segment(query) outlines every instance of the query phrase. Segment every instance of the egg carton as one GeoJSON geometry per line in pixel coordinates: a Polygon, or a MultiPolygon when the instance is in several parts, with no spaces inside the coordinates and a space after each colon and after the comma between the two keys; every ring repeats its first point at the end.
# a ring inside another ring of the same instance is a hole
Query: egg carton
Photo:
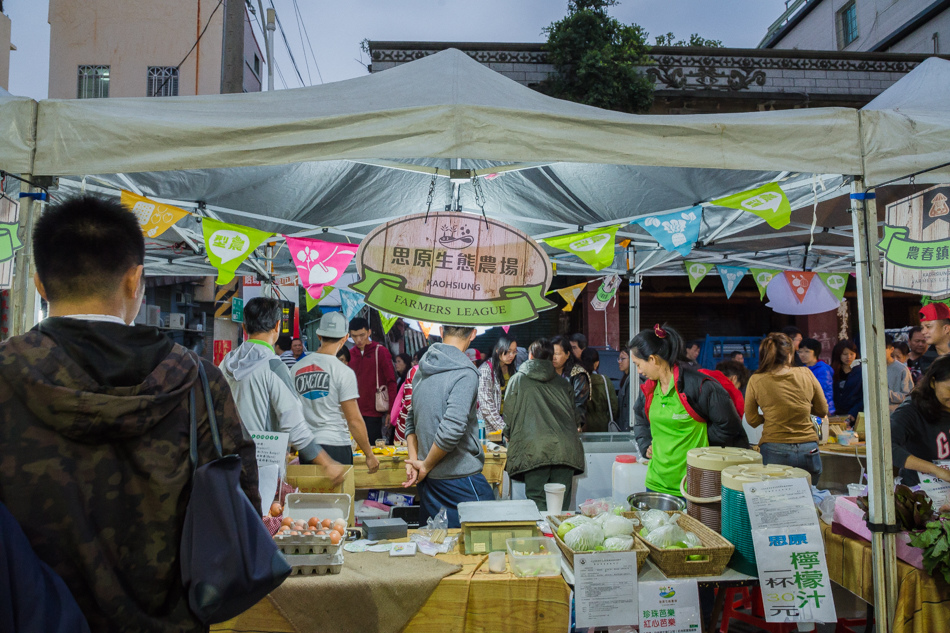
{"type": "Polygon", "coordinates": [[[329,536],[307,535],[297,535],[277,535],[273,539],[281,552],[286,555],[314,555],[333,556],[341,553],[345,538],[333,545],[329,536]]]}
{"type": "Polygon", "coordinates": [[[292,575],[335,575],[341,573],[343,566],[343,554],[341,552],[335,555],[286,555],[285,558],[292,567],[292,575]]]}

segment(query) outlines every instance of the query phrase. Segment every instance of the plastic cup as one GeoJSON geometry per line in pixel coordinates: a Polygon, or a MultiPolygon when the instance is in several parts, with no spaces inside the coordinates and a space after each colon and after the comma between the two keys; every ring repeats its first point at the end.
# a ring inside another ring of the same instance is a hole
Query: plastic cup
{"type": "Polygon", "coordinates": [[[492,573],[504,573],[506,570],[506,551],[494,551],[489,553],[488,559],[489,567],[489,571],[492,573]]]}
{"type": "Polygon", "coordinates": [[[562,511],[562,507],[566,489],[565,484],[549,483],[544,485],[544,489],[546,496],[547,514],[558,514],[562,511]]]}
{"type": "Polygon", "coordinates": [[[848,484],[848,492],[849,496],[854,497],[861,496],[865,488],[865,484],[848,484]]]}

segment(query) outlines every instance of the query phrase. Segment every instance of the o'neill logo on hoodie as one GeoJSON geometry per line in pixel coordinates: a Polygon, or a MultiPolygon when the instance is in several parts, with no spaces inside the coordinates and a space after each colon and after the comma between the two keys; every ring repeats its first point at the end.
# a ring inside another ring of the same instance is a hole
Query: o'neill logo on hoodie
{"type": "Polygon", "coordinates": [[[304,398],[311,400],[315,400],[327,396],[329,392],[330,382],[330,377],[328,373],[318,366],[314,364],[300,369],[295,373],[294,380],[295,387],[298,393],[304,398]]]}

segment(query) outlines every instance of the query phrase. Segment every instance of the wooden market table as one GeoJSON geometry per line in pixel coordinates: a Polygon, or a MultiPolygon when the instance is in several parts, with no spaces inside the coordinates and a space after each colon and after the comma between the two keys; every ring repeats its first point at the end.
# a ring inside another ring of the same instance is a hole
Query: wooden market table
{"type": "MultiPolygon", "coordinates": [[[[950,630],[950,586],[942,580],[930,576],[923,571],[898,560],[898,595],[894,626],[894,633],[931,633],[950,630]]],[[[873,581],[871,544],[866,541],[832,533],[830,525],[822,523],[821,526],[830,578],[837,583],[869,604],[873,604],[873,581]]]]}
{"type": "MultiPolygon", "coordinates": [[[[455,553],[437,556],[440,560],[461,565],[462,571],[443,579],[422,607],[402,630],[408,633],[481,633],[485,631],[521,633],[562,633],[568,629],[570,614],[570,589],[561,576],[540,578],[517,578],[512,573],[492,574],[488,572],[487,555],[468,556],[455,553]]],[[[211,631],[227,633],[294,633],[295,629],[278,611],[270,600],[265,598],[243,614],[231,620],[211,627],[211,631]]],[[[284,582],[293,583],[296,577],[291,577],[284,582]]]]}
{"type": "MultiPolygon", "coordinates": [[[[366,466],[366,458],[362,455],[354,455],[354,472],[355,486],[356,490],[379,489],[399,489],[406,480],[406,473],[404,465],[405,455],[376,455],[380,463],[380,468],[376,473],[370,474],[366,466]]],[[[500,488],[502,481],[507,456],[505,451],[491,452],[485,451],[485,464],[482,472],[490,485],[496,488],[500,488]]]]}

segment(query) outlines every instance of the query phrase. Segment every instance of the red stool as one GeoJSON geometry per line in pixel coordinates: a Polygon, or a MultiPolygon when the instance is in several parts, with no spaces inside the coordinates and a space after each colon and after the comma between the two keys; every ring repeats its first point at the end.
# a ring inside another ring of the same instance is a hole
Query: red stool
{"type": "Polygon", "coordinates": [[[867,618],[838,618],[836,626],[835,633],[859,633],[859,631],[851,627],[863,627],[862,630],[866,630],[868,622],[867,618]]]}
{"type": "Polygon", "coordinates": [[[793,623],[774,623],[766,622],[764,618],[764,609],[759,587],[752,587],[751,598],[747,602],[746,598],[749,594],[748,589],[738,588],[730,588],[726,589],[725,607],[724,607],[720,629],[721,633],[728,633],[730,620],[735,619],[755,626],[770,633],[792,633],[797,630],[797,625],[793,623]],[[747,613],[737,610],[741,608],[747,608],[750,602],[752,613],[747,613]]]}

